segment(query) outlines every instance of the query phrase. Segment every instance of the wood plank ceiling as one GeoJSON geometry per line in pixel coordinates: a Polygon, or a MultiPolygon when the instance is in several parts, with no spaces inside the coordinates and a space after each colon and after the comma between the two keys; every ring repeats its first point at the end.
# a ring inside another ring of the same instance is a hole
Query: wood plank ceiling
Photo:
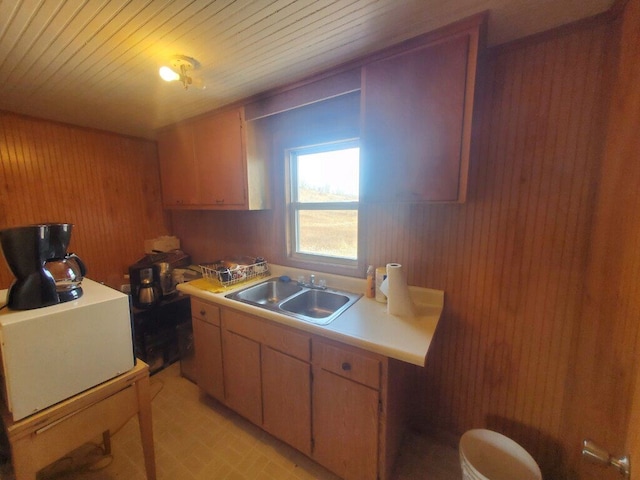
{"type": "Polygon", "coordinates": [[[0,109],[131,135],[153,138],[155,129],[313,74],[484,10],[489,10],[489,44],[495,45],[601,12],[609,8],[614,0],[538,0],[312,0],[0,0],[0,109]],[[190,87],[186,92],[178,83],[164,83],[158,76],[158,67],[168,63],[173,55],[186,55],[194,58],[202,65],[193,74],[194,80],[207,88],[190,87]]]}

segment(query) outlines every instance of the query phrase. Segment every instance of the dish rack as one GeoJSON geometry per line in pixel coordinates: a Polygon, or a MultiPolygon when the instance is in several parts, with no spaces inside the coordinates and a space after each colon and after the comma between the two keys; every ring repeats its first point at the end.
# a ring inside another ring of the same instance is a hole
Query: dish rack
{"type": "Polygon", "coordinates": [[[250,264],[243,264],[232,261],[222,260],[212,263],[199,265],[202,271],[203,277],[214,283],[218,283],[225,287],[235,285],[246,281],[265,276],[270,274],[269,268],[266,260],[261,258],[251,259],[250,264]]]}

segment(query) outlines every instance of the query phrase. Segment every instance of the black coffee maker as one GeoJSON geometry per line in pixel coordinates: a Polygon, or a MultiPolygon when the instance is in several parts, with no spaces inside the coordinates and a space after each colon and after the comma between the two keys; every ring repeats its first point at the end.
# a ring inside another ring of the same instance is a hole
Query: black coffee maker
{"type": "Polygon", "coordinates": [[[81,281],[87,272],[84,264],[77,255],[67,252],[73,224],[57,223],[23,226],[0,230],[0,242],[4,256],[15,278],[8,291],[7,300],[8,309],[25,310],[39,308],[77,299],[82,295],[81,281]]]}
{"type": "Polygon", "coordinates": [[[162,298],[162,293],[160,275],[160,269],[159,264],[139,263],[129,266],[129,271],[131,286],[131,290],[133,305],[138,308],[148,308],[157,304],[162,298]]]}

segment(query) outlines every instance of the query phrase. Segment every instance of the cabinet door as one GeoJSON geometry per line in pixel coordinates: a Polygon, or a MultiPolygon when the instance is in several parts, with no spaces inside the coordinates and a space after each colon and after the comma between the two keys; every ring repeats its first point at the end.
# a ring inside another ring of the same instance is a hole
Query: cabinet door
{"type": "Polygon", "coordinates": [[[326,467],[346,480],[373,480],[377,478],[378,462],[379,391],[375,390],[319,368],[314,368],[313,387],[313,458],[326,467]]]}
{"type": "Polygon", "coordinates": [[[224,392],[221,341],[221,334],[220,327],[197,318],[192,319],[196,361],[196,372],[197,384],[204,392],[221,401],[224,401],[224,392]]]}
{"type": "Polygon", "coordinates": [[[247,202],[247,176],[245,158],[245,147],[243,127],[243,117],[241,108],[228,111],[204,118],[194,123],[194,151],[199,170],[199,181],[200,203],[205,205],[232,206],[244,206],[247,202]]]}
{"type": "Polygon", "coordinates": [[[470,35],[461,35],[446,41],[413,49],[366,65],[363,70],[362,106],[363,120],[363,149],[364,199],[370,201],[456,201],[464,199],[468,161],[468,145],[470,138],[470,122],[475,76],[475,61],[469,62],[471,40],[470,35]]]}
{"type": "Polygon", "coordinates": [[[232,409],[257,425],[262,425],[262,392],[261,387],[260,344],[254,341],[236,334],[225,329],[222,333],[223,345],[224,379],[226,403],[232,409]]]}
{"type": "Polygon", "coordinates": [[[199,200],[197,166],[196,168],[193,146],[193,138],[191,130],[188,126],[180,126],[158,133],[158,150],[162,189],[163,204],[168,207],[197,204],[199,200]]]}
{"type": "Polygon", "coordinates": [[[310,456],[311,432],[311,368],[309,364],[279,352],[263,345],[262,350],[263,411],[263,428],[267,431],[305,454],[310,456]]]}

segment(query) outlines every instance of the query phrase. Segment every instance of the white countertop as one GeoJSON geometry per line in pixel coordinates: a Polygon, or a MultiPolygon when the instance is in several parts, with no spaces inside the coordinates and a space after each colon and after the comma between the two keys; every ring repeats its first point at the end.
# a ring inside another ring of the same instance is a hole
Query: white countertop
{"type": "MultiPolygon", "coordinates": [[[[425,366],[426,356],[443,309],[444,291],[415,287],[409,287],[417,312],[416,316],[411,318],[396,317],[387,313],[386,304],[363,296],[355,303],[328,325],[319,325],[227,298],[225,295],[263,281],[269,277],[264,277],[230,288],[221,293],[214,293],[186,283],[179,284],[177,288],[181,292],[231,308],[321,336],[419,366],[425,366]]],[[[365,292],[366,280],[326,274],[316,273],[316,279],[325,279],[328,287],[356,293],[365,292]]],[[[277,265],[270,265],[271,277],[288,276],[294,281],[301,275],[308,276],[310,272],[277,265]]]]}

